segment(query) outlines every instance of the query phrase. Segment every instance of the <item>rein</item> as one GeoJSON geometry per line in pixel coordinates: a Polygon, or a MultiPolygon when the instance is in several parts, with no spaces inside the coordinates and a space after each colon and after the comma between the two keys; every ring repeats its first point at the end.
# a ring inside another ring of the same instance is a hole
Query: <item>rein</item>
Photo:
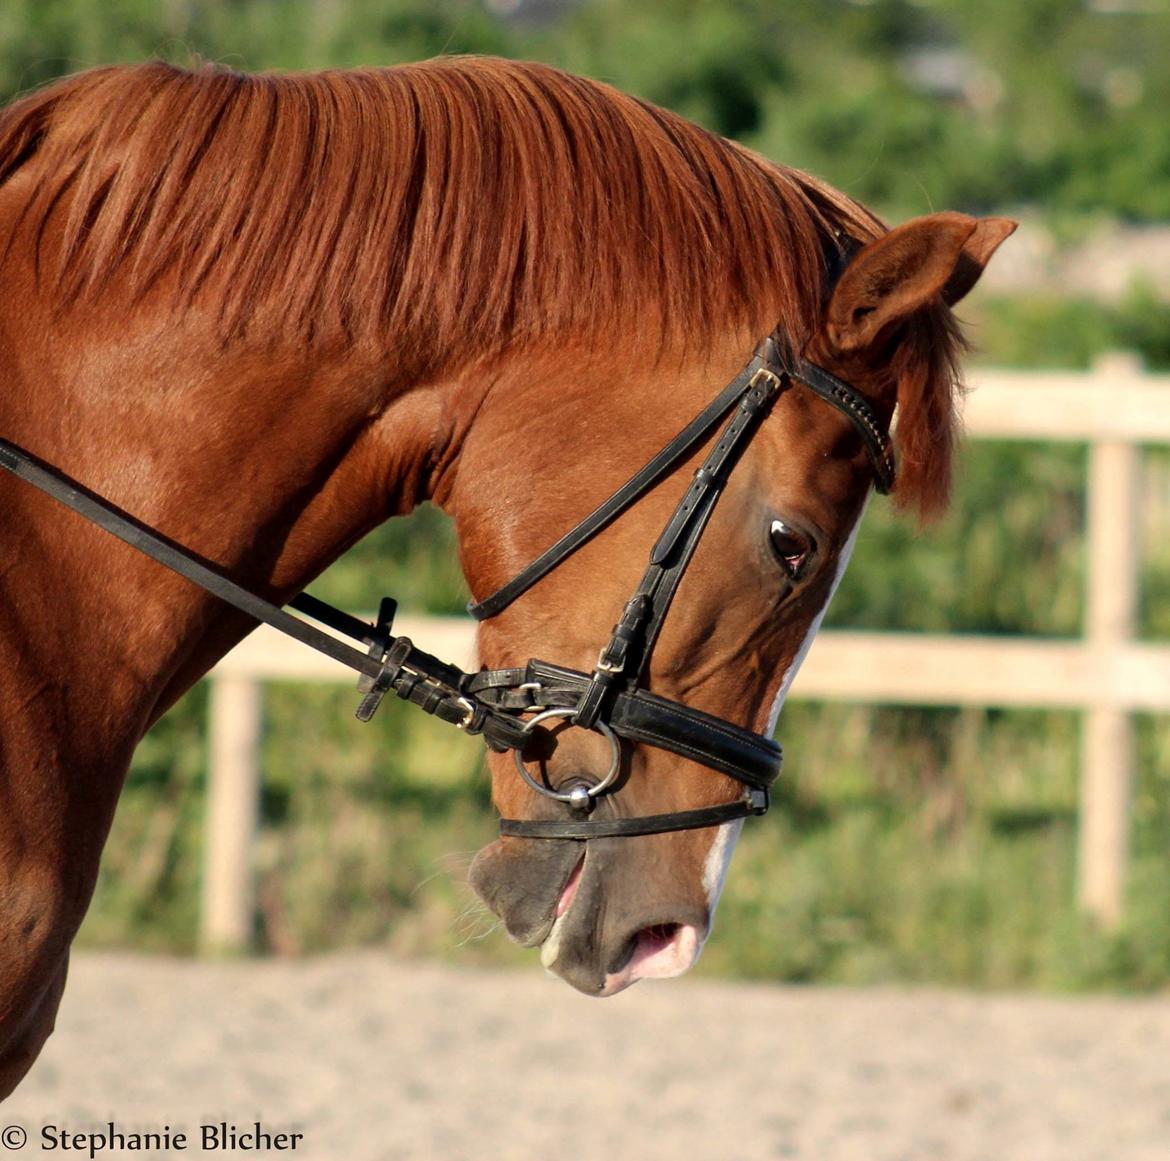
{"type": "Polygon", "coordinates": [[[539,794],[567,805],[571,818],[499,821],[502,836],[573,839],[649,834],[712,826],[767,811],[769,790],[779,773],[783,754],[777,742],[728,721],[652,693],[641,687],[661,625],[727,479],[778,395],[793,383],[803,384],[849,419],[862,439],[880,493],[893,485],[894,467],[888,432],[863,395],[815,364],[782,358],[772,339],[766,339],[743,370],[690,423],[611,496],[510,581],[468,610],[477,621],[496,616],[628,509],[692,453],[730,412],[730,419],[652,549],[645,573],[590,674],[533,659],[525,667],[468,673],[417,648],[409,638],[390,634],[397,603],[386,597],[372,626],[303,592],[289,601],[289,608],[363,645],[359,650],[246,589],[191,552],[8,441],[0,439],[0,466],[146,555],[247,614],[358,672],[362,698],[355,716],[368,722],[388,691],[470,734],[480,734],[497,753],[512,750],[519,775],[539,794]],[[622,740],[666,750],[739,780],[745,793],[732,803],[649,816],[597,819],[588,817],[600,798],[614,789],[622,767],[622,740]],[[611,766],[603,779],[559,789],[529,774],[523,753],[551,719],[601,733],[611,744],[611,766]]]}

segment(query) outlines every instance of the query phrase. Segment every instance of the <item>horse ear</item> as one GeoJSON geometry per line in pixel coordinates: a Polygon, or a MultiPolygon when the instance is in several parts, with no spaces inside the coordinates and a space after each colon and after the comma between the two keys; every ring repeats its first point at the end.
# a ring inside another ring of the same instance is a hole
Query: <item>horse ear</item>
{"type": "Polygon", "coordinates": [[[980,220],[960,213],[939,213],[911,220],[863,248],[851,261],[834,290],[826,314],[828,339],[842,352],[858,351],[871,344],[885,328],[926,305],[938,294],[949,304],[956,302],[973,286],[994,250],[1014,229],[1016,224],[1005,219],[980,220]]]}
{"type": "Polygon", "coordinates": [[[952,307],[969,292],[978,280],[991,257],[1002,243],[1018,228],[1018,222],[1005,218],[987,218],[977,220],[975,229],[965,244],[954,271],[942,291],[943,300],[952,307]]]}

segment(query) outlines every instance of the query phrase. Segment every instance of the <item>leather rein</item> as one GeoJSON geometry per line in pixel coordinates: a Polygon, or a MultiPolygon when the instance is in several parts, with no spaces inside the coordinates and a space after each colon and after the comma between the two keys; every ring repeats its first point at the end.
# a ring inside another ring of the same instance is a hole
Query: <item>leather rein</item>
{"type": "Polygon", "coordinates": [[[466,672],[417,648],[409,638],[390,633],[397,603],[385,598],[372,626],[303,592],[288,602],[291,609],[363,645],[364,652],[240,586],[209,563],[10,442],[0,439],[0,465],[108,532],[250,616],[359,672],[357,718],[368,722],[388,691],[483,740],[496,752],[512,751],[519,774],[537,793],[566,805],[569,817],[553,819],[500,819],[500,834],[521,838],[574,839],[638,835],[705,827],[764,813],[783,758],[778,743],[734,723],[652,693],[642,687],[654,646],[672,600],[729,475],[779,394],[794,383],[802,384],[848,418],[862,439],[880,493],[893,487],[894,465],[888,430],[863,395],[816,364],[783,357],[770,337],[718,396],[617,491],[500,589],[468,608],[480,622],[498,614],[621,515],[705,442],[730,412],[731,416],[651,550],[648,566],[590,674],[533,659],[525,667],[466,672]],[[622,767],[623,741],[662,749],[739,780],[745,793],[732,803],[647,816],[590,819],[597,801],[615,788],[622,767]],[[611,765],[604,778],[557,788],[528,772],[523,755],[535,741],[548,742],[544,724],[553,721],[601,733],[610,743],[611,765]]]}

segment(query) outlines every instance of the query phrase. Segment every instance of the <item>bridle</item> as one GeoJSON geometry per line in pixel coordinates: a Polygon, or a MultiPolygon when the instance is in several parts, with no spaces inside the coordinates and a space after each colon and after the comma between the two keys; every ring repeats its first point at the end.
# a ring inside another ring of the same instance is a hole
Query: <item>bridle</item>
{"type": "Polygon", "coordinates": [[[466,687],[480,698],[511,713],[539,710],[526,729],[557,716],[578,727],[603,733],[611,745],[611,765],[605,776],[591,785],[578,780],[568,789],[555,788],[528,773],[522,746],[514,750],[516,769],[533,790],[568,805],[576,818],[546,820],[500,820],[501,835],[532,838],[584,838],[640,835],[715,825],[767,811],[769,789],[779,774],[783,753],[776,742],[730,722],[644,690],[651,655],[671,603],[726,482],[778,395],[794,382],[800,382],[847,416],[859,432],[874,470],[879,491],[889,491],[895,471],[888,433],[866,399],[850,386],[809,362],[783,358],[773,338],[766,339],[743,369],[698,416],[607,500],[495,593],[468,607],[472,617],[482,621],[499,614],[613,521],[693,452],[730,412],[729,419],[652,548],[643,578],[622,612],[590,675],[533,660],[523,669],[484,671],[471,676],[466,687]],[[737,779],[745,793],[733,803],[648,816],[599,819],[587,818],[597,798],[613,789],[621,765],[621,738],[661,748],[737,779]]]}
{"type": "Polygon", "coordinates": [[[794,384],[802,384],[845,416],[860,436],[881,493],[893,487],[894,467],[888,429],[862,394],[814,363],[784,356],[772,338],[762,342],[747,365],[689,424],[603,503],[497,591],[468,607],[480,622],[500,613],[622,514],[694,452],[730,413],[729,419],[652,548],[645,572],[590,674],[533,659],[525,667],[465,672],[416,648],[408,637],[390,635],[396,602],[384,598],[375,624],[368,624],[302,592],[288,606],[362,644],[364,653],[240,586],[210,564],[8,441],[0,439],[0,465],[147,555],[249,615],[360,672],[358,719],[368,721],[389,691],[471,734],[481,734],[491,750],[513,752],[518,773],[534,791],[567,807],[569,818],[500,820],[502,836],[570,840],[639,835],[708,827],[766,812],[769,789],[780,772],[783,751],[775,741],[729,721],[647,691],[642,685],[663,621],[727,479],[779,394],[794,384]],[[617,788],[625,741],[660,748],[740,781],[745,793],[731,803],[647,816],[590,818],[597,801],[617,788]],[[558,788],[530,773],[523,757],[547,722],[555,721],[602,734],[610,744],[611,762],[605,777],[558,788]]]}

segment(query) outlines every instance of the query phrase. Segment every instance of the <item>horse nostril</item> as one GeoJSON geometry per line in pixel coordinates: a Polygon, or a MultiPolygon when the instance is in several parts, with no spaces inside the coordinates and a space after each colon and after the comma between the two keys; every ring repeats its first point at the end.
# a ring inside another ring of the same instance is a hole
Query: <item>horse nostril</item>
{"type": "Polygon", "coordinates": [[[638,933],[635,939],[636,948],[645,955],[653,955],[669,947],[675,940],[684,925],[677,923],[667,923],[649,926],[638,933]]]}
{"type": "Polygon", "coordinates": [[[697,959],[701,944],[700,930],[693,925],[681,923],[661,923],[649,925],[635,932],[626,943],[621,960],[607,974],[606,994],[622,989],[638,979],[657,978],[668,978],[685,973],[697,959]]]}

